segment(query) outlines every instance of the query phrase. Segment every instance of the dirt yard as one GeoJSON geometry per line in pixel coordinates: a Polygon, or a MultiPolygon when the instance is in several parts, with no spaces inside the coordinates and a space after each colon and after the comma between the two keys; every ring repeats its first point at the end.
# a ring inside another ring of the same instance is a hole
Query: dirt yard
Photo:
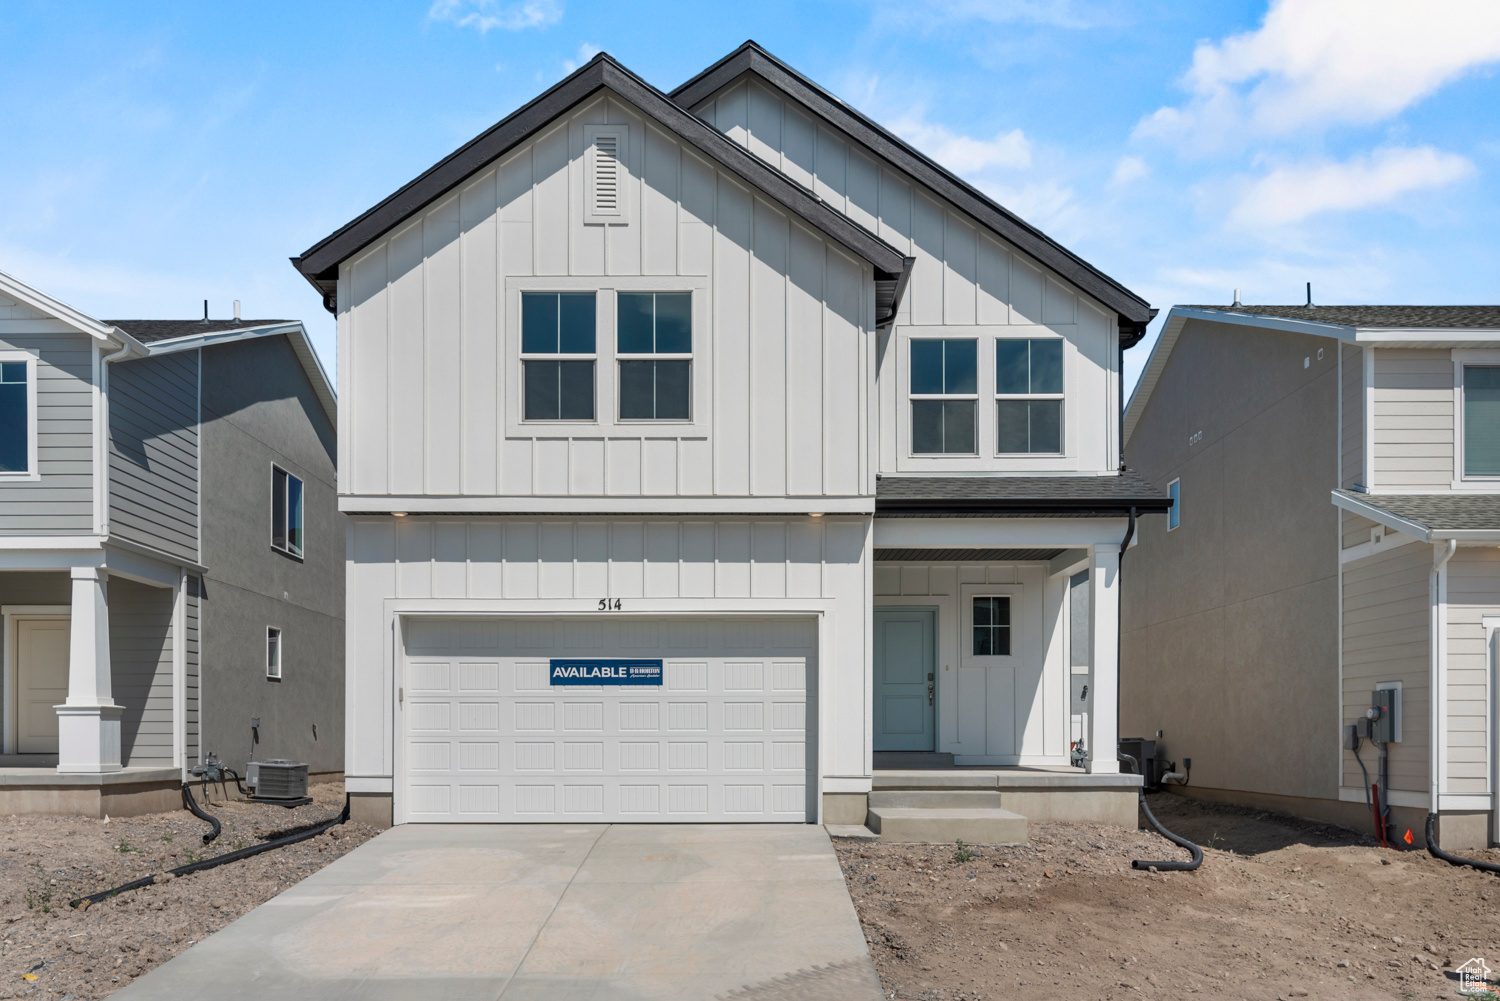
{"type": "Polygon", "coordinates": [[[67,900],[249,845],[334,816],[343,808],[342,783],[313,786],[314,803],[294,809],[223,800],[217,786],[209,811],[222,820],[222,836],[205,848],[200,839],[210,826],[185,811],[105,821],[74,817],[0,817],[0,997],[101,999],[164,962],[378,833],[350,822],[316,838],[221,867],[126,893],[79,912],[68,906],[67,900]]]}
{"type": "MultiPolygon", "coordinates": [[[[1205,845],[1205,863],[1195,874],[1132,871],[1131,859],[1185,859],[1187,854],[1156,835],[1088,825],[1034,825],[1028,846],[974,848],[971,860],[955,860],[955,846],[886,845],[838,838],[834,842],[888,998],[957,1001],[1021,998],[1075,999],[1192,997],[1358,999],[1454,998],[1458,983],[1453,968],[1477,956],[1500,968],[1500,878],[1450,866],[1421,852],[1384,850],[1353,832],[1257,811],[1200,804],[1169,794],[1151,797],[1152,809],[1168,828],[1205,845]]],[[[1490,851],[1483,860],[1500,862],[1500,852],[1490,851]]]]}

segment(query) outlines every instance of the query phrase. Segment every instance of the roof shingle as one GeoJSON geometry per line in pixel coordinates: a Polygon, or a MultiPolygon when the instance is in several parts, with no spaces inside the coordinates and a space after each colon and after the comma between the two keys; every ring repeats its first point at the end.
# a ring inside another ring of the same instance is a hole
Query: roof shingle
{"type": "Polygon", "coordinates": [[[1166,511],[1171,500],[1132,469],[1115,475],[1099,476],[1007,476],[985,475],[939,476],[882,476],[876,487],[876,513],[950,512],[1004,514],[1108,513],[1123,514],[1133,507],[1140,513],[1166,511]]]}
{"type": "Polygon", "coordinates": [[[1338,494],[1386,512],[1398,518],[1421,525],[1433,532],[1468,531],[1500,531],[1500,494],[1476,494],[1455,492],[1435,494],[1393,495],[1373,495],[1338,489],[1338,494]]]}
{"type": "Polygon", "coordinates": [[[1181,308],[1209,310],[1366,328],[1500,329],[1500,305],[1317,305],[1307,306],[1271,305],[1185,305],[1181,308]]]}
{"type": "Polygon", "coordinates": [[[297,322],[293,320],[273,319],[173,320],[125,319],[102,321],[126,332],[143,344],[180,337],[297,322]]]}

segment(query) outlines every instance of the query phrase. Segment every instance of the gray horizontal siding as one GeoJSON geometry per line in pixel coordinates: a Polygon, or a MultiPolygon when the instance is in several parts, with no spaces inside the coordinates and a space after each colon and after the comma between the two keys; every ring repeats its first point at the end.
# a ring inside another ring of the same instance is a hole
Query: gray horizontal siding
{"type": "Polygon", "coordinates": [[[94,530],[93,457],[92,451],[94,342],[90,337],[36,311],[5,299],[0,305],[0,350],[23,350],[37,355],[38,435],[39,480],[0,482],[0,536],[91,534],[94,530]]]}
{"type": "Polygon", "coordinates": [[[1450,490],[1453,477],[1453,364],[1448,350],[1381,349],[1374,352],[1374,444],[1376,489],[1384,490],[1450,490]]]}
{"type": "Polygon", "coordinates": [[[1489,709],[1489,658],[1482,621],[1484,616],[1500,614],[1500,551],[1490,548],[1459,548],[1447,565],[1447,617],[1446,696],[1447,792],[1457,794],[1483,794],[1490,791],[1487,740],[1489,709]]]}
{"type": "Polygon", "coordinates": [[[110,374],[110,521],[112,534],[194,562],[198,561],[199,490],[198,351],[115,364],[110,374]]]}
{"type": "Polygon", "coordinates": [[[122,759],[125,766],[170,766],[173,761],[172,697],[173,642],[172,627],[174,593],[171,589],[150,587],[117,577],[109,581],[110,638],[113,692],[115,701],[124,707],[121,726],[122,759]]]}
{"type": "Polygon", "coordinates": [[[198,577],[188,577],[185,607],[185,702],[184,706],[186,738],[185,751],[185,761],[190,765],[201,761],[200,748],[199,704],[200,688],[200,607],[202,583],[198,577]]]}
{"type": "MultiPolygon", "coordinates": [[[[1392,789],[1425,792],[1429,786],[1427,746],[1429,739],[1429,579],[1431,548],[1412,544],[1349,563],[1344,569],[1343,616],[1343,723],[1351,722],[1371,706],[1371,694],[1378,683],[1402,682],[1402,743],[1390,745],[1389,763],[1392,789]]],[[[1344,752],[1343,785],[1360,787],[1364,781],[1352,753],[1344,752]]],[[[1374,756],[1366,755],[1366,768],[1372,767],[1374,756]]]]}

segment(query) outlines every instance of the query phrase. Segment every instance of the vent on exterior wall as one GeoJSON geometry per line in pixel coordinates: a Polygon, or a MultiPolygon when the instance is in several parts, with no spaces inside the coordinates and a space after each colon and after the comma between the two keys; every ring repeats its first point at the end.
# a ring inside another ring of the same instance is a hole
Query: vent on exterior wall
{"type": "Polygon", "coordinates": [[[628,223],[627,178],[628,129],[623,126],[587,126],[585,135],[587,143],[586,162],[585,221],[592,224],[621,225],[628,223]]]}

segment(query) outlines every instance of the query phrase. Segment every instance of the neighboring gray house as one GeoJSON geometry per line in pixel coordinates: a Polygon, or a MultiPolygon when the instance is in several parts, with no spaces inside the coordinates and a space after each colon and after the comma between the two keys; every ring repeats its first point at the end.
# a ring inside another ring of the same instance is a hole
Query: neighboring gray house
{"type": "Polygon", "coordinates": [[[1437,812],[1444,847],[1478,847],[1495,841],[1494,633],[1500,611],[1500,306],[1238,306],[1174,307],[1125,417],[1126,463],[1178,499],[1170,518],[1143,521],[1122,608],[1122,729],[1149,738],[1159,729],[1171,758],[1194,760],[1187,794],[1266,807],[1371,829],[1366,783],[1377,781],[1377,749],[1362,741],[1364,773],[1341,737],[1380,697],[1397,701],[1388,767],[1393,836],[1423,842],[1426,813],[1437,812]]]}
{"type": "Polygon", "coordinates": [[[343,528],[336,507],[336,398],[298,321],[99,321],[0,272],[0,618],[3,622],[3,710],[0,714],[0,813],[67,812],[124,814],[176,807],[181,778],[211,750],[240,770],[250,756],[306,760],[314,773],[343,770],[343,528]]]}

